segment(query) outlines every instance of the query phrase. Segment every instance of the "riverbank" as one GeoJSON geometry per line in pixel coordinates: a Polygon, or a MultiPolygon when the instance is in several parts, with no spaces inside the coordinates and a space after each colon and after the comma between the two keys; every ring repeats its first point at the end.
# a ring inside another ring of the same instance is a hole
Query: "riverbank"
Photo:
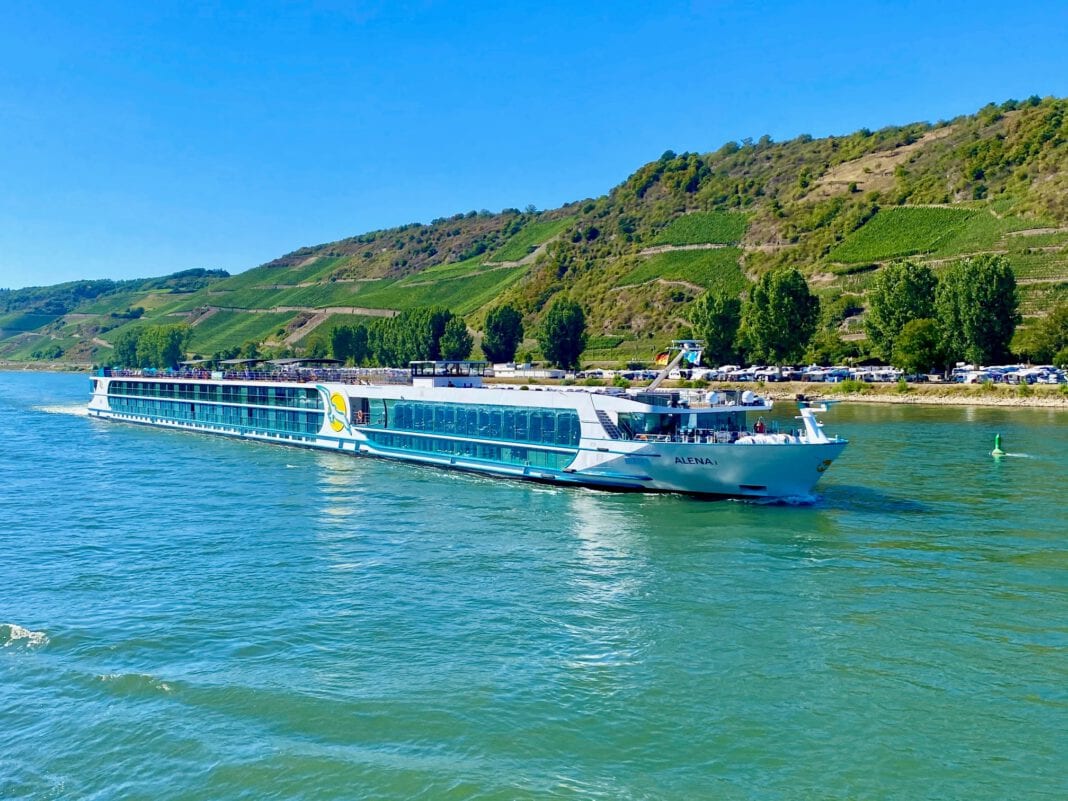
{"type": "MultiPolygon", "coordinates": [[[[710,382],[707,386],[712,389],[751,390],[770,399],[780,401],[795,401],[800,394],[809,400],[828,400],[873,403],[1039,408],[1062,408],[1068,410],[1068,386],[1040,385],[1015,386],[1011,385],[919,384],[909,384],[904,392],[897,384],[871,384],[860,382],[827,383],[787,382],[764,383],[710,382]]],[[[669,382],[662,383],[661,388],[674,389],[689,387],[687,382],[669,382]]],[[[493,383],[528,384],[524,379],[503,379],[493,383]]],[[[536,385],[559,385],[561,381],[537,380],[536,385]]]]}
{"type": "Polygon", "coordinates": [[[92,368],[89,363],[54,362],[36,361],[10,361],[0,360],[0,371],[23,372],[54,372],[58,373],[87,372],[92,368]]]}
{"type": "MultiPolygon", "coordinates": [[[[961,406],[1056,408],[1068,409],[1068,391],[1060,386],[1032,385],[1015,386],[1009,385],[909,384],[904,392],[896,384],[857,384],[853,382],[841,384],[818,384],[799,382],[788,382],[779,384],[767,384],[758,391],[773,400],[795,400],[799,393],[812,400],[847,400],[851,402],[961,406]]],[[[752,385],[739,384],[731,386],[753,388],[752,385]]]]}

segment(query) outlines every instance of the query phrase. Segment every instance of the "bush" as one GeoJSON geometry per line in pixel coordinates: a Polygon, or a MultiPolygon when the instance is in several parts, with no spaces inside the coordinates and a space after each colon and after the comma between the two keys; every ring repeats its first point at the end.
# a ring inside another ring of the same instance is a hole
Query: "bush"
{"type": "Polygon", "coordinates": [[[845,394],[863,394],[869,391],[870,387],[866,382],[853,379],[846,379],[835,385],[835,391],[845,394]]]}
{"type": "Polygon", "coordinates": [[[902,377],[898,379],[896,387],[896,391],[901,394],[908,394],[911,390],[905,378],[902,377]]]}

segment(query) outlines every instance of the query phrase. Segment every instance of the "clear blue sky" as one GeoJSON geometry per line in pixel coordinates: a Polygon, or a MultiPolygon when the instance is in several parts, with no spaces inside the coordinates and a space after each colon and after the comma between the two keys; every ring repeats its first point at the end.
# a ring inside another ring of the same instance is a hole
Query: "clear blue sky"
{"type": "Polygon", "coordinates": [[[197,266],[241,271],[302,246],[474,209],[535,205],[542,209],[603,193],[667,149],[707,152],[730,140],[769,134],[778,141],[806,132],[815,136],[972,113],[987,102],[1035,95],[1068,95],[1068,5],[1060,2],[705,2],[515,3],[302,0],[241,2],[8,3],[0,13],[0,288],[85,278],[153,276],[197,266]]]}

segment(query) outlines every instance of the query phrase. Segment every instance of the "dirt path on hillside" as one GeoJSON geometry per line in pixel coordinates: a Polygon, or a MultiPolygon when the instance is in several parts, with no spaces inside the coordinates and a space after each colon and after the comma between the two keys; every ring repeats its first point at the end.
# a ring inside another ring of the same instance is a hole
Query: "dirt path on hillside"
{"type": "Polygon", "coordinates": [[[1005,236],[1034,236],[1047,234],[1068,233],[1068,228],[1064,227],[1047,227],[1045,228],[1037,228],[1006,232],[1005,236]]]}
{"type": "Polygon", "coordinates": [[[653,283],[672,286],[681,286],[698,293],[705,291],[705,287],[681,280],[658,278],[638,283],[613,287],[609,290],[615,292],[642,286],[653,283]]]}
{"type": "Polygon", "coordinates": [[[312,332],[333,315],[327,312],[320,312],[309,319],[302,325],[295,329],[283,339],[284,345],[294,345],[298,341],[312,332]]]}
{"type": "Polygon", "coordinates": [[[730,246],[723,244],[704,243],[702,244],[672,245],[659,245],[643,249],[638,252],[638,256],[645,256],[674,251],[686,251],[705,250],[722,249],[730,246]]]}
{"type": "Polygon", "coordinates": [[[484,266],[491,266],[495,268],[511,268],[530,265],[544,252],[549,244],[559,239],[560,234],[557,235],[537,246],[534,251],[528,254],[520,260],[514,261],[490,262],[491,261],[483,262],[484,266]]]}
{"type": "Polygon", "coordinates": [[[404,288],[429,285],[441,283],[445,281],[465,279],[490,273],[496,271],[512,269],[520,263],[517,262],[508,262],[504,263],[494,263],[494,266],[489,266],[489,263],[484,264],[489,268],[475,272],[467,273],[449,278],[443,278],[435,280],[417,281],[410,281],[404,280],[403,284],[398,283],[400,288],[404,288]]]}
{"type": "Polygon", "coordinates": [[[205,312],[189,323],[191,327],[194,327],[218,313],[219,309],[215,307],[209,307],[205,312]]]}

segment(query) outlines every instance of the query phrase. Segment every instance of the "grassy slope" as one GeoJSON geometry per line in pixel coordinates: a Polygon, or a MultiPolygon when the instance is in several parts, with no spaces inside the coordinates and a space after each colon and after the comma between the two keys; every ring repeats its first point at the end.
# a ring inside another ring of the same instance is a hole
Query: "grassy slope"
{"type": "Polygon", "coordinates": [[[702,287],[736,294],[742,292],[748,283],[739,266],[741,251],[736,248],[721,248],[710,250],[669,251],[645,258],[641,264],[620,278],[617,285],[624,286],[644,283],[653,280],[682,281],[702,287]]]}
{"type": "Polygon", "coordinates": [[[899,207],[879,211],[870,221],[851,234],[828,254],[829,261],[849,263],[870,262],[910,256],[920,253],[930,253],[948,240],[960,240],[959,234],[979,214],[973,210],[944,208],[915,208],[899,207]]]}
{"type": "Polygon", "coordinates": [[[657,244],[681,245],[694,244],[737,244],[744,237],[746,230],[746,220],[744,215],[738,212],[694,212],[677,218],[669,223],[653,241],[657,244]]]}
{"type": "Polygon", "coordinates": [[[573,215],[559,219],[534,222],[528,225],[510,238],[503,247],[493,253],[488,260],[494,262],[518,261],[532,252],[540,245],[558,235],[575,221],[573,215]]]}

